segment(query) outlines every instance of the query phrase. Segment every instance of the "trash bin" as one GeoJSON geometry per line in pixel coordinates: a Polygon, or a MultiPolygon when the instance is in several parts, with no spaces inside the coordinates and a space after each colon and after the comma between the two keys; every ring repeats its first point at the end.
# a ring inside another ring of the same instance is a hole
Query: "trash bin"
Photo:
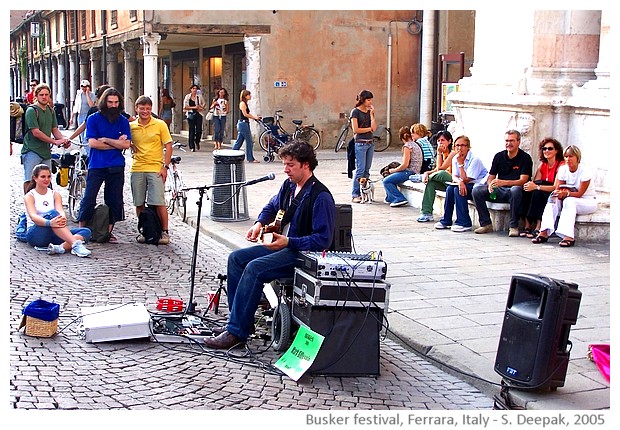
{"type": "Polygon", "coordinates": [[[212,203],[211,208],[211,219],[218,221],[232,222],[233,221],[244,221],[249,219],[246,188],[239,185],[217,186],[223,184],[236,183],[245,181],[244,161],[245,157],[245,152],[238,150],[217,150],[213,152],[214,163],[213,176],[213,185],[211,199],[212,203]]]}

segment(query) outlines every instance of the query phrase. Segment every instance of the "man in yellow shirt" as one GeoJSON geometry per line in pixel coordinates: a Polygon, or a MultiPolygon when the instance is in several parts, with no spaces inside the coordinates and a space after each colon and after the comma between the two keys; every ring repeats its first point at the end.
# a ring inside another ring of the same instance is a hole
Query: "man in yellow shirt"
{"type": "MultiPolygon", "coordinates": [[[[168,214],[165,202],[164,187],[172,154],[172,138],[165,122],[152,116],[152,101],[149,97],[142,95],[136,100],[135,107],[138,116],[136,120],[130,123],[132,138],[133,162],[131,170],[131,187],[134,203],[138,217],[147,204],[155,209],[160,220],[163,232],[158,244],[168,244],[170,239],[168,229],[168,214]]],[[[141,234],[137,239],[141,244],[146,240],[141,234]]]]}

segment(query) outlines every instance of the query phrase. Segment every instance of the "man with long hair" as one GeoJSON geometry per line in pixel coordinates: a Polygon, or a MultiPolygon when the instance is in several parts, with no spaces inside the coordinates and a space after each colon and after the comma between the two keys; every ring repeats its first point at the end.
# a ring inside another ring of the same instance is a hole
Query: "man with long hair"
{"type": "Polygon", "coordinates": [[[129,148],[131,143],[131,135],[129,121],[121,114],[124,109],[123,98],[119,91],[114,88],[109,88],[103,94],[98,103],[100,110],[87,118],[86,137],[91,148],[89,158],[88,174],[86,180],[86,187],[80,207],[79,220],[80,226],[84,226],[92,218],[98,193],[102,184],[105,182],[104,201],[110,210],[109,230],[110,234],[110,242],[116,242],[116,238],[112,233],[115,222],[120,221],[124,219],[123,195],[125,159],[122,151],[129,148]]]}

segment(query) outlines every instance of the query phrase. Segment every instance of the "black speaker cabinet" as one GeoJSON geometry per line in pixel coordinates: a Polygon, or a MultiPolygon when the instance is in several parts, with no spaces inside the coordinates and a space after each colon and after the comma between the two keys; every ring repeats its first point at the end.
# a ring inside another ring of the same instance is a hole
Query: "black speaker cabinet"
{"type": "Polygon", "coordinates": [[[376,308],[369,308],[361,307],[353,308],[326,306],[314,306],[307,304],[310,308],[308,312],[299,313],[299,306],[293,303],[293,318],[298,324],[302,324],[325,337],[318,354],[308,373],[314,375],[347,376],[378,376],[380,372],[379,358],[380,354],[379,341],[379,334],[382,326],[383,310],[376,308]]]}
{"type": "Polygon", "coordinates": [[[333,242],[329,249],[332,251],[338,251],[351,252],[352,250],[351,238],[352,220],[352,208],[350,204],[336,204],[335,227],[333,242]]]}
{"type": "Polygon", "coordinates": [[[538,275],[524,274],[515,274],[512,278],[496,357],[495,370],[511,386],[523,389],[536,390],[556,389],[564,385],[570,355],[569,340],[570,327],[576,323],[581,297],[581,293],[575,284],[538,275]]]}

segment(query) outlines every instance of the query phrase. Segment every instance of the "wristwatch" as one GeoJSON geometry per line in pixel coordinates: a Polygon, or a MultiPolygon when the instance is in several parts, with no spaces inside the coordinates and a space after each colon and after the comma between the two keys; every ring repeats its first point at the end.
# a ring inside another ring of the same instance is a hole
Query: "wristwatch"
{"type": "Polygon", "coordinates": [[[541,187],[540,189],[540,185],[537,185],[537,190],[540,191],[541,187]]]}
{"type": "Polygon", "coordinates": [[[458,168],[463,168],[464,166],[464,164],[458,164],[458,166],[457,164],[458,168]]]}

